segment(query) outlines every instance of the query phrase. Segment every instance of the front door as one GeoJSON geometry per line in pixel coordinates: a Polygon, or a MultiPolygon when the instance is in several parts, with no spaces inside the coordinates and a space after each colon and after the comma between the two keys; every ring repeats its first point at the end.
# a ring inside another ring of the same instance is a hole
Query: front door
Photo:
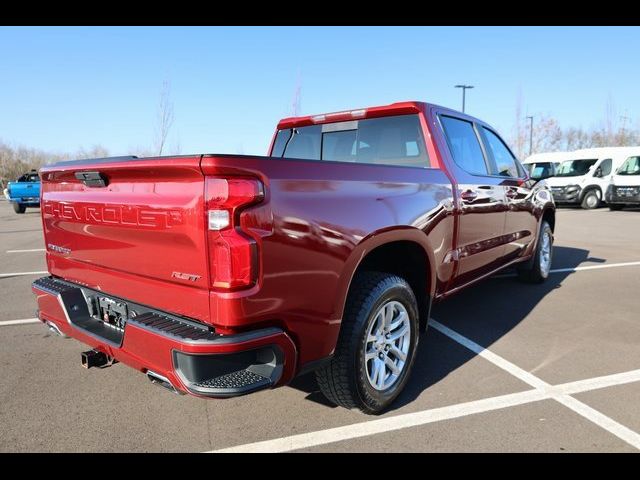
{"type": "Polygon", "coordinates": [[[479,129],[490,163],[490,167],[494,174],[502,177],[501,187],[504,191],[508,209],[505,221],[505,263],[524,254],[531,242],[536,242],[538,222],[536,216],[536,206],[532,197],[531,182],[527,183],[524,170],[518,163],[515,157],[498,134],[484,125],[479,129]]]}

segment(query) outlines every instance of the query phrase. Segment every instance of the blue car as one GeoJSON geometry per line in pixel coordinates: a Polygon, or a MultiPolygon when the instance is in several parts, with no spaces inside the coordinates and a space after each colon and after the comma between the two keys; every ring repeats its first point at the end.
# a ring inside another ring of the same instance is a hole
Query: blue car
{"type": "Polygon", "coordinates": [[[16,182],[9,182],[7,188],[9,200],[13,205],[14,211],[19,214],[25,213],[27,207],[40,207],[40,179],[36,169],[22,175],[16,182]]]}

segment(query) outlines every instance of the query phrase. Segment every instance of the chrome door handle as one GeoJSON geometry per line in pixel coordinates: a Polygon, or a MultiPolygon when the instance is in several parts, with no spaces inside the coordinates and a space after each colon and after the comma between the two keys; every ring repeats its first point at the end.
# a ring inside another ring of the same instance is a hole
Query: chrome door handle
{"type": "Polygon", "coordinates": [[[518,195],[518,193],[516,189],[508,189],[505,194],[508,198],[512,199],[517,197],[518,195]]]}
{"type": "Polygon", "coordinates": [[[478,197],[478,193],[472,190],[465,190],[460,194],[460,198],[464,201],[465,201],[469,202],[474,200],[478,197]]]}

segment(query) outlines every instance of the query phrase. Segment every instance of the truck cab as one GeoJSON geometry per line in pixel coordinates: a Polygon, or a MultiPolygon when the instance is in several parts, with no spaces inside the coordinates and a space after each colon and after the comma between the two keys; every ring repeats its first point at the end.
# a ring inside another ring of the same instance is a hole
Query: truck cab
{"type": "Polygon", "coordinates": [[[18,178],[16,182],[9,182],[7,189],[8,200],[13,204],[14,211],[19,214],[25,213],[27,207],[40,207],[40,178],[36,170],[32,169],[31,171],[24,174],[18,178]]]}
{"type": "Polygon", "coordinates": [[[584,209],[594,209],[599,207],[605,199],[605,195],[612,176],[616,169],[635,151],[633,147],[607,147],[603,148],[580,149],[571,153],[568,158],[561,162],[553,178],[548,178],[547,182],[552,192],[554,200],[557,204],[574,205],[579,205],[584,209]]]}
{"type": "Polygon", "coordinates": [[[620,210],[625,207],[640,207],[640,147],[635,154],[628,157],[616,171],[612,177],[605,197],[610,210],[620,210]]]}

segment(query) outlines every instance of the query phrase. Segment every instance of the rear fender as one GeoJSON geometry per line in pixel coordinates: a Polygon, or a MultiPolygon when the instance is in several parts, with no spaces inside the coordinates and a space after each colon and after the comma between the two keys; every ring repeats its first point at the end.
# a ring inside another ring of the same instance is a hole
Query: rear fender
{"type": "Polygon", "coordinates": [[[427,237],[421,230],[411,227],[404,227],[381,230],[372,233],[363,239],[353,250],[345,263],[342,273],[339,278],[339,294],[336,298],[336,303],[333,308],[337,313],[337,318],[342,318],[344,311],[349,290],[355,274],[365,257],[377,247],[390,243],[400,241],[409,241],[418,244],[423,248],[429,263],[425,272],[429,289],[429,295],[432,299],[435,293],[436,277],[435,269],[428,266],[435,266],[435,260],[432,248],[427,237]]]}

